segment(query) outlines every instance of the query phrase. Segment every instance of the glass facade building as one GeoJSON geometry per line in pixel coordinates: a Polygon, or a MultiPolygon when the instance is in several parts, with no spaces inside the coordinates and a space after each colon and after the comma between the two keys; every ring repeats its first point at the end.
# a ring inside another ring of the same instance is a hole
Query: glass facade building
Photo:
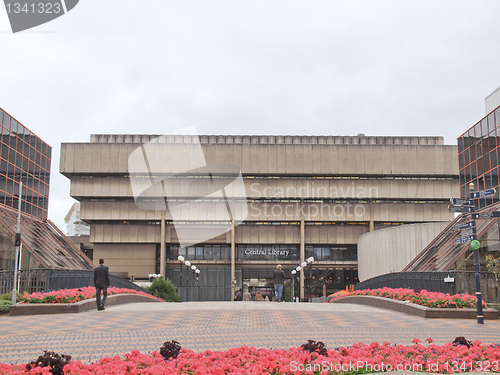
{"type": "Polygon", "coordinates": [[[500,158],[500,107],[498,107],[457,138],[458,139],[460,193],[462,198],[469,198],[469,185],[471,182],[475,184],[475,191],[487,190],[496,187],[497,191],[493,197],[480,199],[478,201],[478,209],[499,201],[500,180],[499,182],[500,168],[499,162],[500,158]]]}
{"type": "Polygon", "coordinates": [[[22,212],[44,219],[47,219],[51,157],[52,148],[7,112],[0,108],[0,130],[1,134],[0,147],[0,203],[17,209],[19,189],[19,182],[23,182],[22,203],[21,208],[22,212]]]}
{"type": "Polygon", "coordinates": [[[10,282],[13,276],[16,250],[15,241],[17,226],[20,181],[23,185],[22,194],[20,227],[21,241],[18,262],[20,270],[55,269],[93,269],[93,262],[51,222],[47,218],[51,157],[52,148],[7,112],[0,108],[0,129],[1,133],[0,146],[0,282],[10,282]]]}
{"type": "MultiPolygon", "coordinates": [[[[29,215],[22,215],[20,225],[20,229],[22,242],[21,255],[19,258],[21,270],[44,269],[92,269],[92,262],[67,238],[63,234],[54,224],[47,220],[42,220],[29,215]]],[[[14,242],[18,215],[17,210],[0,204],[0,270],[10,270],[14,268],[15,250],[14,242]]]]}
{"type": "MultiPolygon", "coordinates": [[[[494,212],[500,210],[499,192],[500,188],[500,106],[497,106],[483,118],[458,137],[459,171],[460,194],[462,198],[470,198],[469,184],[474,182],[474,191],[479,191],[493,189],[497,190],[493,196],[474,200],[478,212],[494,212]]],[[[463,233],[459,230],[455,229],[455,225],[460,225],[469,221],[469,215],[461,214],[415,258],[408,265],[403,271],[416,272],[461,270],[474,271],[473,253],[468,242],[455,243],[463,233]]],[[[476,224],[477,239],[482,243],[479,250],[480,264],[480,271],[487,271],[485,258],[488,254],[498,258],[500,254],[500,218],[490,218],[488,219],[477,219],[476,224]]]]}

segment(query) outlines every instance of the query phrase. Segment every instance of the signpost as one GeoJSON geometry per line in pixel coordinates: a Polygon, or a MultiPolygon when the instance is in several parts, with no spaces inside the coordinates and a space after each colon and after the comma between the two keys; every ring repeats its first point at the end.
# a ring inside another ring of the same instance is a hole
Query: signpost
{"type": "Polygon", "coordinates": [[[471,215],[473,219],[488,219],[493,218],[500,217],[500,211],[496,211],[498,212],[488,212],[473,214],[471,215]]]}
{"type": "Polygon", "coordinates": [[[474,233],[476,228],[472,227],[470,228],[462,231],[461,234],[462,237],[469,236],[471,236],[476,233],[474,233]]]}
{"type": "Polygon", "coordinates": [[[479,270],[479,258],[478,251],[481,245],[477,239],[476,224],[476,220],[481,219],[488,219],[500,217],[500,211],[494,212],[475,213],[475,205],[473,200],[492,196],[496,193],[496,189],[491,189],[482,191],[474,192],[474,183],[469,183],[469,191],[470,195],[469,199],[459,198],[450,198],[451,204],[449,207],[450,212],[465,213],[471,213],[469,222],[461,223],[454,226],[454,230],[463,230],[460,237],[455,239],[455,244],[460,244],[470,242],[469,246],[473,250],[474,258],[475,279],[477,303],[477,324],[484,324],[484,321],[482,307],[482,296],[480,287],[479,270]]]}
{"type": "MultiPolygon", "coordinates": [[[[477,241],[476,233],[476,222],[474,216],[475,207],[473,207],[472,212],[471,219],[473,231],[472,240],[471,244],[474,244],[471,247],[473,251],[474,257],[475,282],[477,302],[476,306],[477,314],[477,324],[484,324],[484,320],[482,308],[482,297],[480,284],[479,271],[479,259],[478,250],[480,246],[476,246],[479,241],[477,241]]],[[[478,192],[474,192],[474,183],[469,184],[470,199],[475,199],[491,195],[495,193],[494,189],[478,192]]]]}
{"type": "Polygon", "coordinates": [[[472,222],[468,221],[468,222],[455,225],[454,228],[455,230],[459,230],[466,229],[472,227],[472,222]]]}
{"type": "Polygon", "coordinates": [[[470,207],[474,206],[474,202],[473,204],[472,200],[468,200],[460,198],[450,198],[451,203],[456,206],[466,206],[470,207]]]}
{"type": "Polygon", "coordinates": [[[469,242],[475,239],[475,236],[473,235],[468,235],[470,236],[460,237],[455,239],[455,243],[457,243],[457,244],[469,242]]]}
{"type": "Polygon", "coordinates": [[[488,190],[473,192],[471,191],[470,199],[476,199],[488,197],[494,195],[496,191],[496,189],[490,189],[488,190]]]}
{"type": "Polygon", "coordinates": [[[468,213],[471,212],[472,208],[467,206],[454,206],[450,205],[449,207],[449,211],[452,212],[464,213],[468,213]]]}

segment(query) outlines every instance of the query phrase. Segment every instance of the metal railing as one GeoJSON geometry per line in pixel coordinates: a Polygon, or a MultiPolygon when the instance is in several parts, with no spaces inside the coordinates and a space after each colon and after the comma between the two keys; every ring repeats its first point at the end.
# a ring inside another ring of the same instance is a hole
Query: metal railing
{"type": "MultiPolygon", "coordinates": [[[[398,272],[381,275],[364,281],[354,285],[354,290],[371,289],[384,288],[382,287],[397,288],[424,289],[428,291],[448,293],[453,294],[466,293],[475,296],[475,278],[474,271],[452,271],[448,272],[398,272]],[[449,280],[445,283],[445,278],[449,280]],[[454,282],[449,282],[451,278],[454,282]]],[[[480,277],[481,289],[483,300],[490,303],[499,303],[500,280],[497,279],[494,274],[486,272],[481,272],[480,277]]]]}
{"type": "MultiPolygon", "coordinates": [[[[89,286],[94,286],[93,270],[52,269],[33,269],[31,270],[20,270],[18,273],[18,291],[31,293],[38,292],[45,292],[54,290],[78,288],[89,286]]],[[[12,292],[14,275],[14,271],[0,271],[0,294],[3,294],[12,292]]],[[[142,288],[130,281],[110,274],[111,287],[125,288],[145,292],[142,288]]]]}

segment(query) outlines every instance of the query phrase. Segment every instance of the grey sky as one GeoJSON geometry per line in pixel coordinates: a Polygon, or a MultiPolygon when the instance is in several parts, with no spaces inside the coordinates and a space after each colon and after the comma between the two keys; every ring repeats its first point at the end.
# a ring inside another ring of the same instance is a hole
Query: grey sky
{"type": "Polygon", "coordinates": [[[200,134],[254,134],[357,135],[443,135],[447,144],[455,144],[456,137],[484,116],[484,98],[500,85],[500,2],[495,0],[468,1],[346,0],[279,1],[197,0],[176,1],[166,0],[133,1],[115,0],[83,0],[67,15],[28,31],[12,35],[5,10],[0,8],[0,105],[53,147],[53,155],[49,217],[65,231],[63,219],[73,201],[69,196],[69,180],[58,174],[60,143],[65,142],[88,142],[91,133],[167,133],[180,127],[195,126],[200,134]]]}

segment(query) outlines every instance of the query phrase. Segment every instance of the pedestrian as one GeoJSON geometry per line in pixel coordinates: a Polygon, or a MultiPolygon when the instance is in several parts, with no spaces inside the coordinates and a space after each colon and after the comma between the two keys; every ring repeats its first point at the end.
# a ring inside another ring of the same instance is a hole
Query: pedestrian
{"type": "Polygon", "coordinates": [[[260,291],[257,291],[256,295],[255,296],[255,301],[263,301],[263,299],[260,291]]]}
{"type": "Polygon", "coordinates": [[[243,295],[243,301],[252,301],[252,298],[250,292],[247,290],[246,289],[243,295]]]}
{"type": "Polygon", "coordinates": [[[285,276],[283,269],[282,271],[282,267],[279,263],[276,269],[273,274],[273,278],[275,291],[275,296],[278,302],[282,302],[282,295],[285,276]]]}
{"type": "Polygon", "coordinates": [[[236,296],[235,294],[235,299],[233,300],[238,301],[242,301],[242,296],[241,291],[237,291],[236,296]]]}
{"type": "Polygon", "coordinates": [[[96,291],[96,296],[97,310],[101,311],[105,310],[105,305],[107,298],[107,289],[110,285],[110,280],[109,271],[108,267],[104,265],[104,259],[99,259],[99,266],[94,269],[94,284],[96,291]],[[101,290],[103,294],[102,301],[101,298],[101,290]]]}

